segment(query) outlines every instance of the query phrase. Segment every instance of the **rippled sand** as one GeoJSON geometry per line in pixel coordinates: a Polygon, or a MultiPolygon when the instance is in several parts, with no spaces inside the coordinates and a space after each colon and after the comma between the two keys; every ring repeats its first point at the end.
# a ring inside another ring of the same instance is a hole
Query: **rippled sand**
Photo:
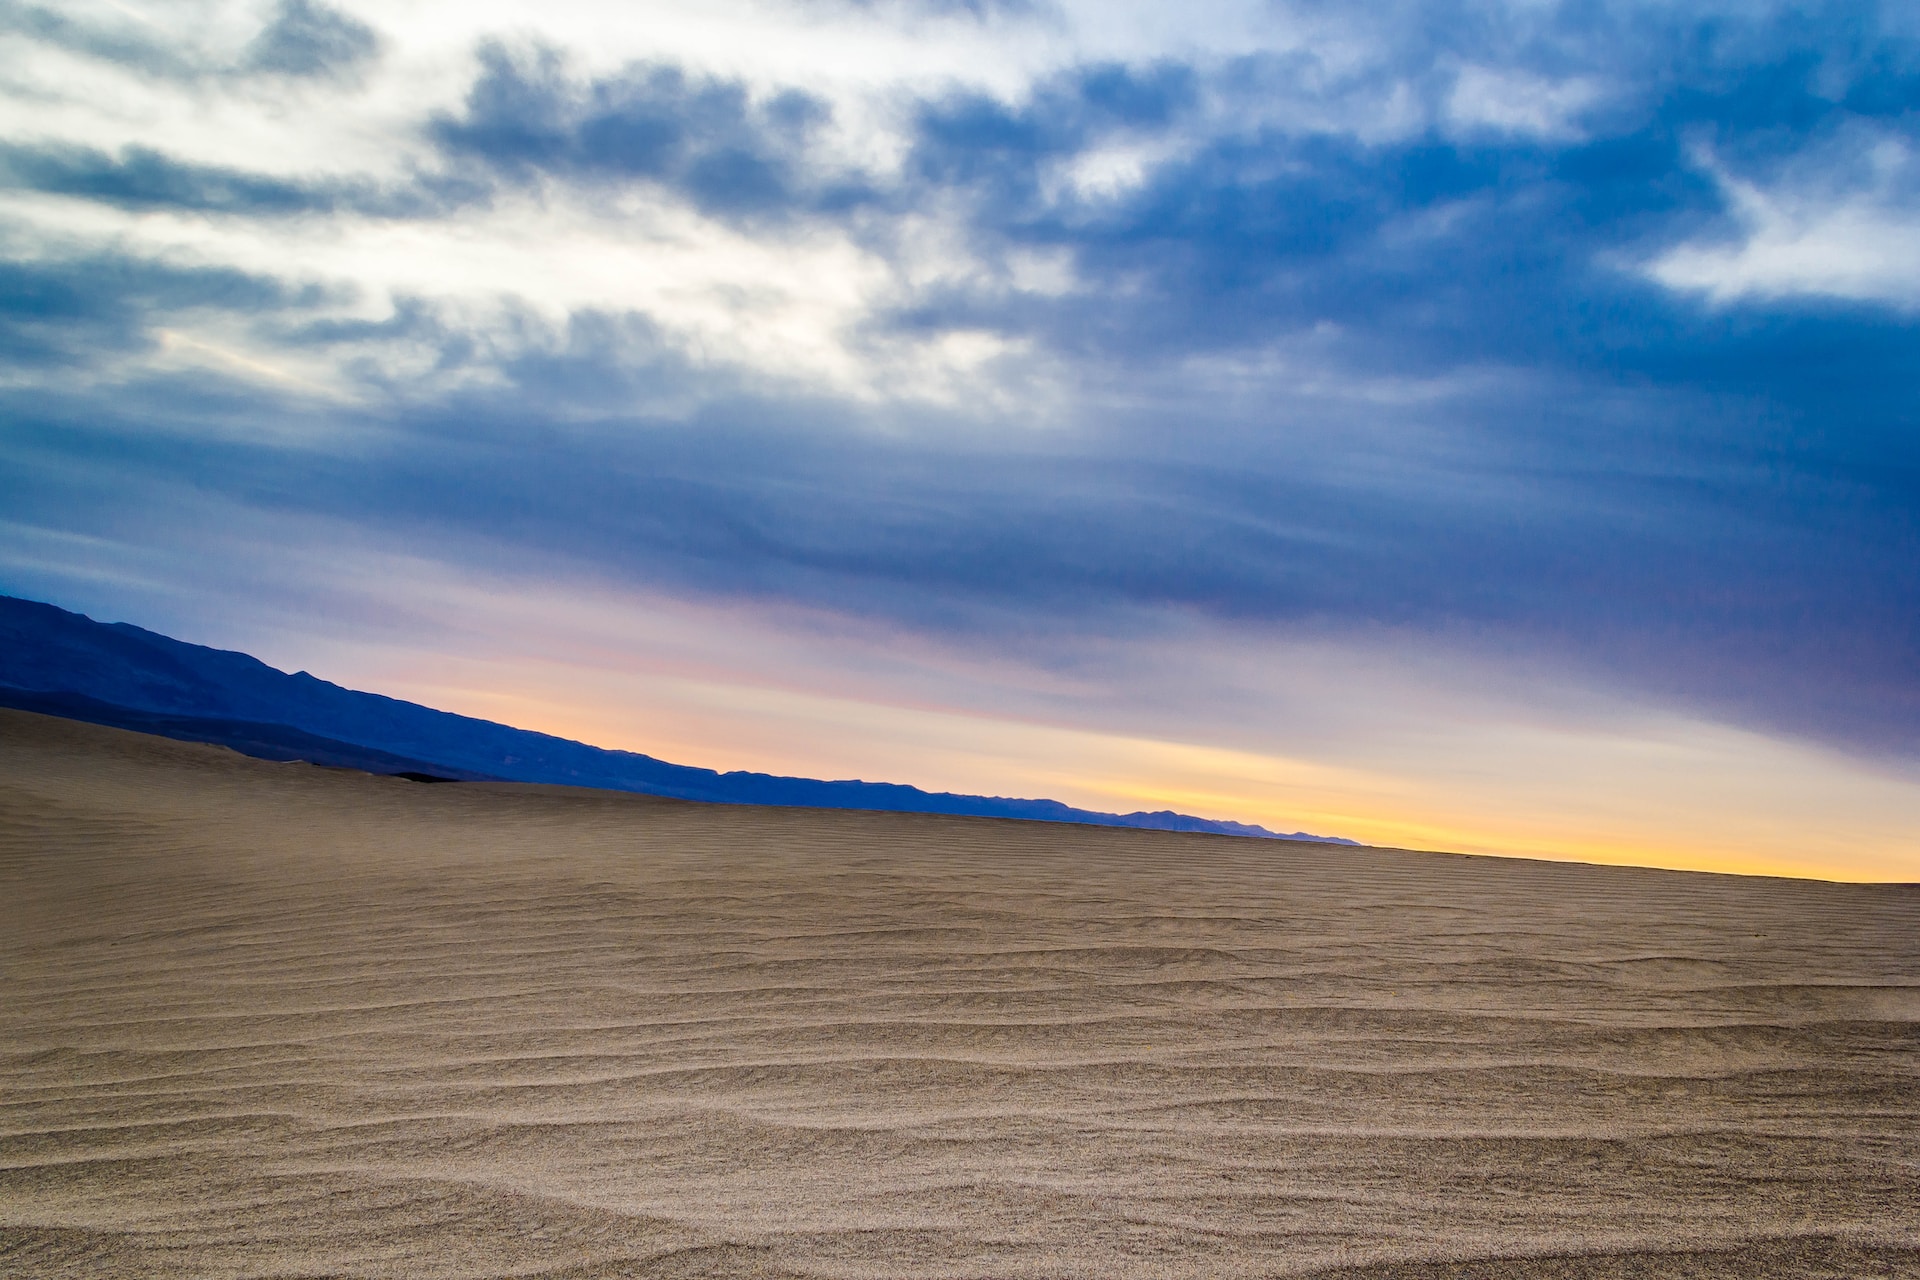
{"type": "Polygon", "coordinates": [[[0,1272],[10,1276],[1703,1277],[1920,1275],[1920,892],[927,816],[713,807],[551,787],[419,784],[245,759],[220,750],[0,711],[0,1272]]]}

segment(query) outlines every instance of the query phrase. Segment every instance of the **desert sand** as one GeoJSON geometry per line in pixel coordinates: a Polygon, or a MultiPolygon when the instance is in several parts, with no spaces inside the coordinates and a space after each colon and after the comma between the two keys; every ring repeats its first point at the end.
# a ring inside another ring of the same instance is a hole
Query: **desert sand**
{"type": "Polygon", "coordinates": [[[0,1273],[11,1276],[1633,1277],[1920,1276],[1920,891],[962,818],[713,806],[508,783],[431,785],[291,764],[16,712],[0,712],[0,1273]]]}

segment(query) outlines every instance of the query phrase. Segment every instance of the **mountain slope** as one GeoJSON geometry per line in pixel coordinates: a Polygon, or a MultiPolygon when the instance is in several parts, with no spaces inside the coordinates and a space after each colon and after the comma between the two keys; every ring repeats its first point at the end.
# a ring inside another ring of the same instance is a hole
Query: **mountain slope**
{"type": "Polygon", "coordinates": [[[292,761],[435,781],[500,780],[490,775],[474,773],[304,732],[291,726],[212,717],[184,716],[123,707],[73,693],[29,691],[0,685],[0,706],[186,741],[221,745],[258,759],[288,762],[292,761]]]}
{"type": "Polygon", "coordinates": [[[682,766],[637,753],[602,748],[334,685],[304,672],[287,674],[242,653],[189,644],[126,623],[104,624],[47,604],[0,596],[0,687],[0,702],[26,709],[227,745],[251,755],[346,765],[378,772],[410,772],[596,787],[716,802],[962,814],[1280,838],[1351,842],[1299,833],[1283,836],[1254,825],[1198,818],[1171,812],[1112,814],[1078,809],[1053,801],[933,793],[898,784],[806,779],[682,766]]]}

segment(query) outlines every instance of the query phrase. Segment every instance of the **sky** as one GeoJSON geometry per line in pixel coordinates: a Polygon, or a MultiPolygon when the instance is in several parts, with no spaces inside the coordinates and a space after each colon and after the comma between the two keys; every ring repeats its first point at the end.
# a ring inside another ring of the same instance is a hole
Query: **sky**
{"type": "Polygon", "coordinates": [[[1865,880],[1920,880],[1920,10],[1910,4],[1125,2],[862,0],[584,2],[0,0],[0,589],[441,707],[693,764],[1192,813],[1408,847],[1865,880]]]}

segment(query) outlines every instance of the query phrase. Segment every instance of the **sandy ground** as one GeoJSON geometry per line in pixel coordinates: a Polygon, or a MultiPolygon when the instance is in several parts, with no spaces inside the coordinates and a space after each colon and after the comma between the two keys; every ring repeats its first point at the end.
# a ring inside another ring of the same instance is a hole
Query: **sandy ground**
{"type": "Polygon", "coordinates": [[[0,711],[0,1267],[7,1276],[1667,1277],[1920,1276],[1920,891],[1602,868],[962,818],[722,807],[510,784],[425,785],[289,764],[21,713],[0,711]]]}

